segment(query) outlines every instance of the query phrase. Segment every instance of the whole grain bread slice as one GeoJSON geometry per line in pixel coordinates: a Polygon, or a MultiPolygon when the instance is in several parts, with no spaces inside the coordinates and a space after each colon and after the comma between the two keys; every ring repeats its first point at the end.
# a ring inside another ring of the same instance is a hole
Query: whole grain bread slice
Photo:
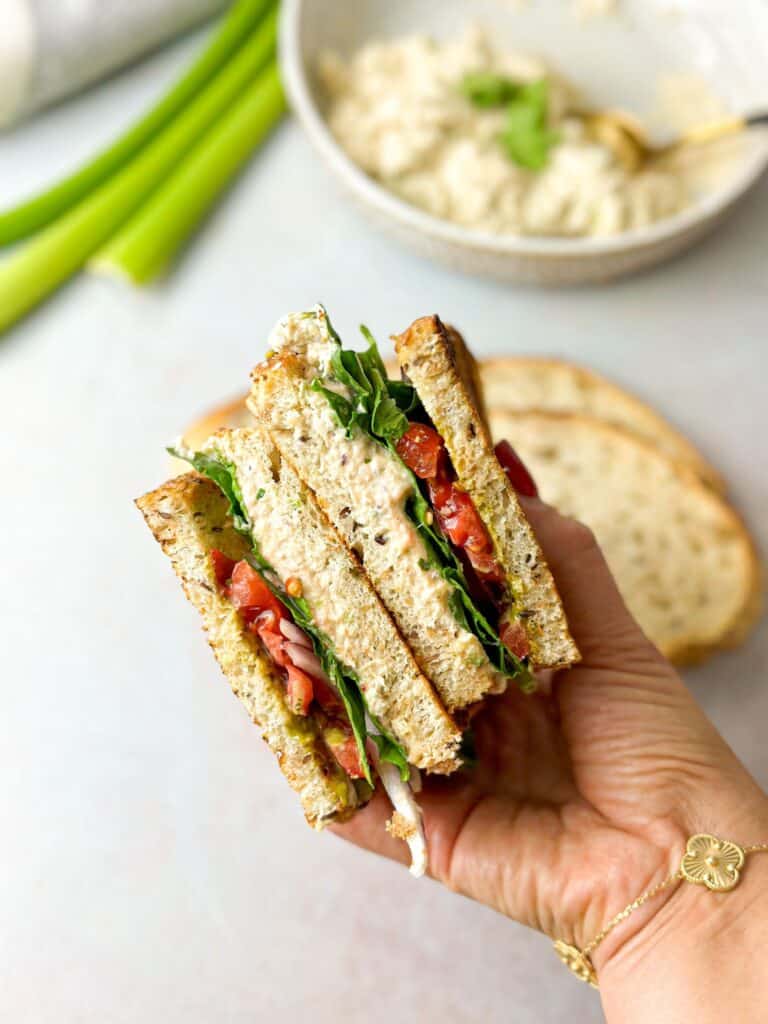
{"type": "Polygon", "coordinates": [[[628,606],[650,639],[666,656],[680,664],[695,662],[718,650],[741,643],[759,615],[762,591],[760,566],[754,545],[738,514],[691,469],[668,457],[657,445],[594,417],[532,411],[512,413],[493,410],[490,419],[495,438],[508,438],[531,472],[545,501],[588,525],[596,535],[628,606]]]}
{"type": "Polygon", "coordinates": [[[236,561],[248,554],[248,543],[233,528],[228,513],[228,503],[214,483],[195,474],[186,474],[170,481],[135,501],[163,551],[167,554],[187,596],[201,614],[210,645],[228,682],[277,758],[285,777],[299,796],[308,822],[315,828],[350,817],[358,805],[356,791],[324,745],[312,720],[295,716],[288,706],[284,685],[234,607],[220,592],[209,556],[214,547],[236,561]]]}
{"type": "Polygon", "coordinates": [[[217,454],[234,468],[243,502],[258,549],[284,583],[290,578],[308,603],[314,624],[327,636],[339,660],[355,672],[370,711],[403,746],[410,763],[431,772],[447,773],[459,768],[460,730],[449,717],[371,584],[361,564],[348,549],[288,459],[261,429],[240,429],[215,433],[203,447],[208,454],[217,454]]]}
{"type": "Polygon", "coordinates": [[[427,316],[417,320],[402,334],[393,339],[401,371],[414,383],[420,399],[447,448],[460,485],[470,495],[491,537],[497,558],[505,573],[513,601],[507,616],[519,618],[526,630],[533,664],[542,668],[555,668],[570,665],[579,658],[553,578],[530,526],[511,486],[495,455],[486,423],[471,398],[471,389],[461,371],[467,374],[467,351],[457,361],[451,336],[437,316],[427,316]]]}

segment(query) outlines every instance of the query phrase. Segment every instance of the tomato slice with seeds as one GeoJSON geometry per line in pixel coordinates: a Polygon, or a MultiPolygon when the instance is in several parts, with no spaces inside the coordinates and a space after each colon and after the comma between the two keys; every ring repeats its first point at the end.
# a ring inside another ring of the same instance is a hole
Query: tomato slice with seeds
{"type": "Polygon", "coordinates": [[[251,618],[266,610],[274,611],[278,618],[287,616],[287,612],[281,603],[273,594],[261,576],[246,561],[242,560],[235,565],[231,575],[231,582],[228,589],[228,596],[238,610],[252,612],[251,618]]]}
{"type": "Polygon", "coordinates": [[[362,767],[359,751],[354,736],[350,734],[340,741],[334,741],[326,732],[325,739],[327,744],[337,762],[346,773],[352,778],[364,778],[365,774],[362,767]]]}
{"type": "Polygon", "coordinates": [[[501,641],[508,649],[513,654],[519,658],[525,658],[530,655],[530,643],[523,624],[518,620],[504,622],[500,630],[500,637],[501,641]]]}
{"type": "Polygon", "coordinates": [[[288,674],[287,691],[289,704],[294,713],[304,716],[308,715],[313,696],[313,682],[311,677],[291,663],[287,661],[286,668],[288,674]]]}
{"type": "Polygon", "coordinates": [[[401,459],[412,471],[415,475],[422,479],[428,479],[437,477],[444,448],[443,441],[434,429],[425,425],[417,423],[412,423],[396,444],[396,450],[401,459]]]}
{"type": "Polygon", "coordinates": [[[231,578],[233,570],[236,564],[235,560],[230,558],[218,549],[213,549],[210,553],[211,562],[217,582],[220,586],[225,584],[231,578]]]}

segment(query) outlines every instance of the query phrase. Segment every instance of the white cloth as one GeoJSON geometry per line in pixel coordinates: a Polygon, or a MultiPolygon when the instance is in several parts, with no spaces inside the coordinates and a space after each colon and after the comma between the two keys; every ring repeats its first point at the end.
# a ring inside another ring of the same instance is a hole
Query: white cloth
{"type": "Polygon", "coordinates": [[[0,126],[4,126],[78,90],[129,62],[223,8],[228,0],[68,0],[0,0],[0,126]]]}

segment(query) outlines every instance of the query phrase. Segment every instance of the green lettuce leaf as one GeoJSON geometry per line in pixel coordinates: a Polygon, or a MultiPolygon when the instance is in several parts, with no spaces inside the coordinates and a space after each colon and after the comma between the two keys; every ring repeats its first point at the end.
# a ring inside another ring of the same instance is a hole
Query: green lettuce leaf
{"type": "MultiPolygon", "coordinates": [[[[308,601],[302,597],[293,597],[277,584],[277,574],[262,554],[254,537],[244,504],[234,466],[219,456],[168,447],[169,454],[188,462],[199,472],[217,484],[228,501],[235,529],[249,539],[252,549],[247,561],[260,575],[273,594],[288,608],[295,623],[307,633],[324,670],[340,695],[352,728],[366,780],[372,786],[373,780],[366,745],[368,733],[366,722],[366,707],[357,675],[337,658],[329,639],[314,623],[308,601]]],[[[382,757],[397,765],[404,780],[408,778],[409,770],[405,752],[389,734],[376,722],[376,726],[381,732],[381,736],[373,736],[382,757]],[[381,753],[380,739],[386,743],[386,755],[381,753]]]]}

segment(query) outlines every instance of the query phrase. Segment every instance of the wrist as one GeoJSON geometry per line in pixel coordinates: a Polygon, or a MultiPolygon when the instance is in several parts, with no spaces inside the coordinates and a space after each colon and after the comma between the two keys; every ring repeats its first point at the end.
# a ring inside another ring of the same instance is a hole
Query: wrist
{"type": "MultiPolygon", "coordinates": [[[[704,1007],[703,994],[711,985],[712,1009],[721,1008],[724,996],[734,996],[728,975],[732,975],[733,987],[738,988],[745,956],[753,964],[768,941],[768,852],[748,853],[737,885],[728,892],[715,892],[683,880],[653,899],[607,937],[592,955],[608,1020],[613,1019],[607,1009],[612,1006],[622,1022],[633,1019],[626,1015],[626,1000],[638,1001],[639,1020],[680,1020],[696,998],[704,1007]],[[658,1001],[659,1016],[649,1015],[648,1001],[651,990],[658,1001]]],[[[768,842],[768,800],[760,793],[761,800],[738,806],[731,805],[732,813],[710,829],[714,834],[742,846],[768,842]]],[[[768,986],[768,965],[763,959],[750,984],[768,986]]],[[[678,869],[684,849],[676,850],[672,872],[678,869]]]]}

